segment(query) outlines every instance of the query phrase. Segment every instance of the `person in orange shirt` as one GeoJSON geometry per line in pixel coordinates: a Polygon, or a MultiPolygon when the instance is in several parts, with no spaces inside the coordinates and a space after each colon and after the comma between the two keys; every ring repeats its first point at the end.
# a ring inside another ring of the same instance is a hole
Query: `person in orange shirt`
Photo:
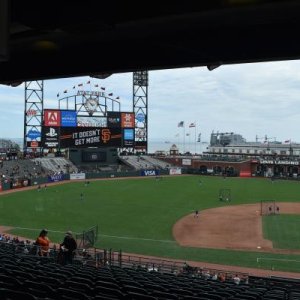
{"type": "Polygon", "coordinates": [[[47,236],[48,232],[46,229],[43,229],[40,233],[38,239],[37,237],[36,244],[37,244],[39,248],[38,250],[38,254],[41,256],[48,256],[49,254],[49,246],[50,242],[47,236]]]}

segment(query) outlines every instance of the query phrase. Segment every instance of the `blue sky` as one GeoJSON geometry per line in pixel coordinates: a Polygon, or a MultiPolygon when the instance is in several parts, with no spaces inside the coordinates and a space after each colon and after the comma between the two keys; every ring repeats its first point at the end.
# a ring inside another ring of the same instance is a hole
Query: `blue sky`
{"type": "MultiPolygon", "coordinates": [[[[187,125],[196,121],[197,131],[202,133],[202,140],[208,141],[211,130],[240,133],[249,141],[254,141],[256,135],[262,137],[266,135],[279,141],[290,139],[300,142],[300,133],[299,129],[300,117],[300,61],[284,61],[280,62],[222,66],[210,72],[205,68],[190,68],[154,71],[149,72],[149,140],[158,139],[176,141],[175,135],[178,133],[183,134],[183,130],[177,127],[179,121],[185,121],[186,134],[189,130],[187,125]]],[[[78,77],[45,81],[44,108],[58,108],[57,93],[62,94],[65,89],[72,91],[73,86],[91,80],[92,84],[98,84],[105,87],[107,92],[113,92],[115,96],[120,96],[122,110],[132,111],[132,72],[123,74],[115,74],[104,80],[95,79],[87,77],[78,77]]],[[[0,114],[0,137],[4,138],[11,137],[17,138],[23,136],[24,102],[24,85],[14,88],[0,85],[0,114]]]]}

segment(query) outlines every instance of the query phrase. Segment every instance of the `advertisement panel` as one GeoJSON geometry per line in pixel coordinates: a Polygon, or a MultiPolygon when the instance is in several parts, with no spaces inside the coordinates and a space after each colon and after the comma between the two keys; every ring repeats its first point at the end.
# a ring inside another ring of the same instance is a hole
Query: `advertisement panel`
{"type": "Polygon", "coordinates": [[[45,109],[44,112],[44,125],[47,126],[61,126],[61,111],[59,110],[51,110],[45,109]]]}
{"type": "Polygon", "coordinates": [[[102,146],[115,147],[121,147],[122,143],[122,136],[120,128],[101,128],[87,127],[83,128],[77,127],[78,128],[70,127],[62,127],[60,134],[60,144],[61,148],[84,147],[98,147],[102,146]]]}
{"type": "Polygon", "coordinates": [[[192,162],[191,164],[191,159],[182,159],[182,165],[191,166],[192,162]]]}
{"type": "Polygon", "coordinates": [[[41,132],[35,129],[30,129],[27,134],[27,137],[33,140],[37,139],[37,138],[41,137],[41,132]]]}
{"type": "Polygon", "coordinates": [[[15,179],[12,183],[12,189],[15,189],[29,186],[29,180],[27,179],[15,179]]]}
{"type": "Polygon", "coordinates": [[[159,171],[154,169],[149,169],[151,170],[141,170],[141,176],[155,176],[159,175],[159,171]]]}
{"type": "Polygon", "coordinates": [[[57,148],[59,144],[59,128],[57,127],[48,127],[44,126],[42,130],[42,143],[43,147],[48,148],[57,148]]]}
{"type": "Polygon", "coordinates": [[[41,146],[41,142],[37,141],[29,141],[31,142],[27,141],[27,147],[34,148],[42,147],[41,146]]]}
{"type": "Polygon", "coordinates": [[[28,109],[26,112],[26,116],[31,117],[38,115],[37,114],[37,110],[33,109],[28,109]]]}
{"type": "Polygon", "coordinates": [[[128,113],[130,112],[126,113],[124,112],[122,113],[121,114],[121,127],[124,128],[134,128],[135,126],[135,120],[134,113],[128,113]]]}
{"type": "Polygon", "coordinates": [[[2,184],[0,180],[0,191],[2,191],[2,184]]]}
{"type": "Polygon", "coordinates": [[[86,175],[85,173],[72,173],[74,174],[70,174],[70,180],[77,180],[84,179],[86,178],[85,174],[86,175]]]}
{"type": "Polygon", "coordinates": [[[119,112],[107,112],[107,127],[112,128],[122,127],[121,126],[121,113],[119,112]]]}
{"type": "Polygon", "coordinates": [[[93,117],[81,116],[77,116],[77,126],[80,127],[107,127],[107,118],[105,117],[93,117]]]}
{"type": "Polygon", "coordinates": [[[77,118],[76,111],[66,110],[65,111],[61,111],[61,126],[64,127],[76,127],[77,125],[77,118]]]}
{"type": "Polygon", "coordinates": [[[63,181],[64,179],[64,175],[60,173],[56,174],[53,175],[49,176],[48,177],[48,182],[56,182],[63,181]]]}
{"type": "Polygon", "coordinates": [[[135,148],[138,149],[146,149],[147,147],[147,142],[145,141],[135,141],[135,148]]]}
{"type": "Polygon", "coordinates": [[[145,114],[140,112],[140,114],[139,112],[136,116],[136,120],[139,122],[144,122],[145,120],[145,114]]]}
{"type": "Polygon", "coordinates": [[[170,168],[169,170],[169,174],[172,175],[181,175],[182,174],[181,169],[182,168],[170,168]]]}
{"type": "Polygon", "coordinates": [[[127,129],[123,129],[123,147],[133,147],[134,143],[134,128],[129,128],[131,129],[127,128],[129,129],[125,128],[127,129]]]}
{"type": "Polygon", "coordinates": [[[138,139],[142,139],[146,137],[146,130],[143,128],[136,128],[135,133],[136,138],[138,139]]]}

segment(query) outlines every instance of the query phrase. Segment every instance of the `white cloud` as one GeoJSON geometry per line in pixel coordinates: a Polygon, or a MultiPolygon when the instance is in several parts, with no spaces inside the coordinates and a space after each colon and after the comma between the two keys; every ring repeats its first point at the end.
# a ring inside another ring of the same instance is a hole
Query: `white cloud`
{"type": "MultiPolygon", "coordinates": [[[[282,140],[290,139],[300,142],[300,134],[298,127],[300,112],[300,61],[278,62],[223,66],[210,72],[205,68],[192,68],[169,70],[153,71],[149,72],[149,116],[149,138],[176,141],[174,135],[182,130],[177,127],[178,122],[183,120],[187,126],[192,122],[197,122],[197,130],[202,133],[203,140],[209,140],[209,136],[212,130],[219,131],[231,131],[242,134],[247,140],[255,140],[255,135],[262,136],[267,135],[282,140]]],[[[92,85],[97,84],[106,87],[106,92],[112,92],[121,99],[123,111],[132,111],[132,73],[116,74],[104,80],[99,80],[86,77],[71,78],[45,81],[44,108],[58,108],[57,93],[62,95],[65,89],[72,93],[74,87],[83,82],[86,88],[90,87],[85,83],[91,79],[92,85]]],[[[24,93],[24,86],[13,88],[0,86],[0,137],[22,137],[23,133],[24,93]]]]}

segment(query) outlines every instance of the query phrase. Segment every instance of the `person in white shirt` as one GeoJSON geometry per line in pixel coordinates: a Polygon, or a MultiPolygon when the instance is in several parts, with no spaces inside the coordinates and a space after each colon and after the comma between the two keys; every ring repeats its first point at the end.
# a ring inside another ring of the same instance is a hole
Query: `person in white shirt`
{"type": "Polygon", "coordinates": [[[234,283],[238,285],[240,284],[240,279],[238,275],[236,274],[234,278],[233,279],[234,283]]]}

